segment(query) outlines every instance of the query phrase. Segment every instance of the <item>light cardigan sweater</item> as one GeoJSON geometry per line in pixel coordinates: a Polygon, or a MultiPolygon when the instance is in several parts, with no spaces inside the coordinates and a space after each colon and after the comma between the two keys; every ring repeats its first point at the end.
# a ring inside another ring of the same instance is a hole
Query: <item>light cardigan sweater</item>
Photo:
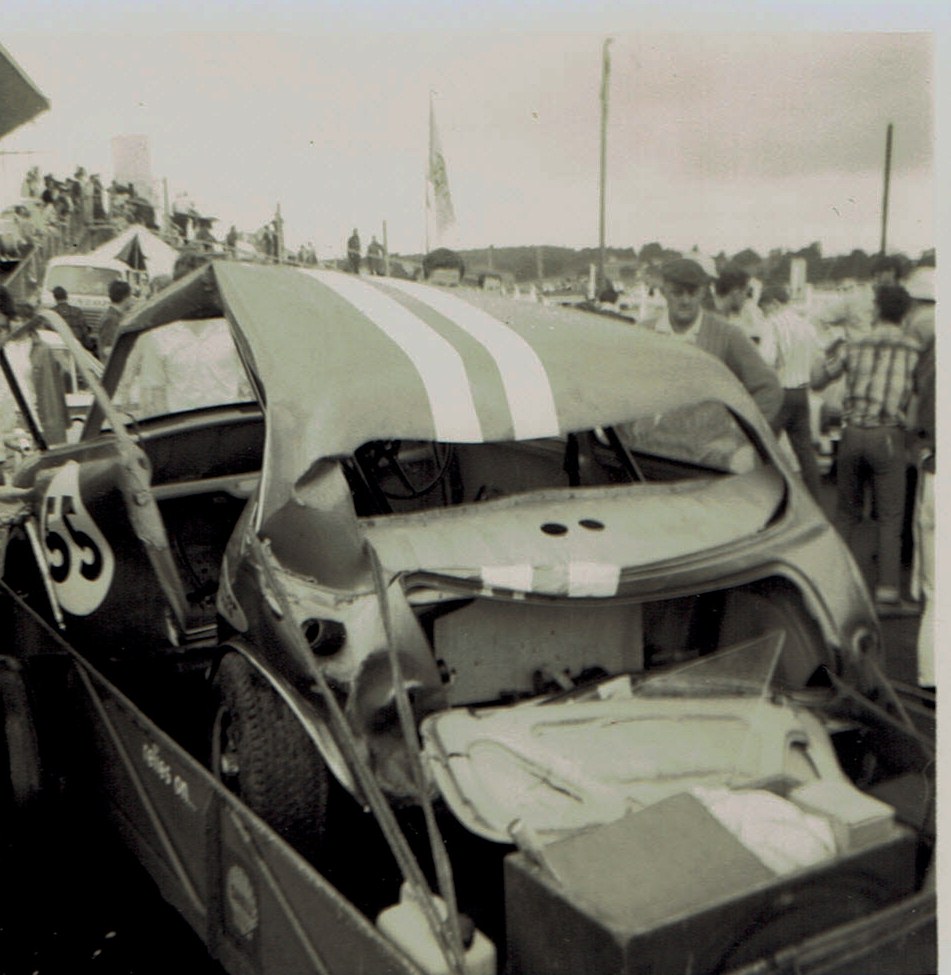
{"type": "Polygon", "coordinates": [[[753,343],[745,335],[739,327],[732,324],[716,314],[703,310],[698,321],[680,336],[672,330],[666,310],[653,325],[654,330],[689,342],[720,359],[737,377],[751,396],[770,425],[774,428],[783,400],[783,391],[776,373],[763,359],[753,343]]]}

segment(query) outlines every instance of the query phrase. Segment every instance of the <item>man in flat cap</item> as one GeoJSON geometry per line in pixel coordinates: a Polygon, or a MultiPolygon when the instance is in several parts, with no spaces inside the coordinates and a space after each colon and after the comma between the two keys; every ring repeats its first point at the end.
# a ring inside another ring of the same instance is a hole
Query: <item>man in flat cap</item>
{"type": "Polygon", "coordinates": [[[767,420],[774,428],[783,400],[783,391],[775,371],[765,363],[754,345],[739,328],[718,315],[703,308],[703,301],[709,290],[710,278],[698,262],[687,257],[669,261],[662,269],[663,282],[661,290],[667,302],[667,310],[653,324],[653,330],[693,344],[720,359],[737,377],[747,390],[767,420]]]}

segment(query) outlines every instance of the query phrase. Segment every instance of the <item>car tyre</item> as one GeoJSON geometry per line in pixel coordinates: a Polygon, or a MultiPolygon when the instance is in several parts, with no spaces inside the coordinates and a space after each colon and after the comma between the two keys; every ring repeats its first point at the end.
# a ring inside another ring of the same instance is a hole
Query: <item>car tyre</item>
{"type": "Polygon", "coordinates": [[[41,795],[43,781],[38,738],[27,685],[19,666],[13,661],[0,661],[0,775],[3,779],[0,783],[0,807],[7,813],[21,812],[32,807],[41,795]]]}
{"type": "Polygon", "coordinates": [[[299,721],[264,677],[240,653],[228,652],[222,657],[215,680],[216,706],[212,732],[211,764],[214,774],[253,811],[301,853],[310,858],[317,855],[326,820],[329,788],[329,770],[299,721]]]}

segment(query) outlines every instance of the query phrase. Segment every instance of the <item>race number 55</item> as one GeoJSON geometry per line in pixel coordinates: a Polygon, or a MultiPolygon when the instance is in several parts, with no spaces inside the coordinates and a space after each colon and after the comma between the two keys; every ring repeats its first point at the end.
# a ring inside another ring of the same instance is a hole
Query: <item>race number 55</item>
{"type": "Polygon", "coordinates": [[[42,506],[40,532],[50,576],[62,610],[77,616],[89,615],[102,604],[111,586],[115,567],[114,553],[83,504],[79,488],[79,465],[71,460],[55,473],[50,482],[42,506]]]}

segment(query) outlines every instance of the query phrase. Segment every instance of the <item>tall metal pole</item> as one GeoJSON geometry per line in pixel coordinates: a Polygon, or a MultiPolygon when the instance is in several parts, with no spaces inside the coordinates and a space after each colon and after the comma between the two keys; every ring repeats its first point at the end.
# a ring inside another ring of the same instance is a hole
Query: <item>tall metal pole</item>
{"type": "Polygon", "coordinates": [[[893,124],[889,123],[887,127],[884,178],[882,210],[881,227],[880,254],[885,255],[886,251],[890,180],[893,124]]]}
{"type": "Polygon", "coordinates": [[[605,218],[606,196],[606,154],[610,61],[609,46],[612,39],[608,38],[603,42],[602,79],[600,96],[601,104],[600,150],[599,216],[599,260],[598,291],[603,288],[605,280],[605,218]]]}
{"type": "Polygon", "coordinates": [[[425,226],[425,254],[429,254],[430,248],[430,187],[432,164],[434,115],[433,110],[433,92],[430,88],[429,95],[429,138],[425,169],[424,188],[425,193],[424,204],[425,226]]]}

